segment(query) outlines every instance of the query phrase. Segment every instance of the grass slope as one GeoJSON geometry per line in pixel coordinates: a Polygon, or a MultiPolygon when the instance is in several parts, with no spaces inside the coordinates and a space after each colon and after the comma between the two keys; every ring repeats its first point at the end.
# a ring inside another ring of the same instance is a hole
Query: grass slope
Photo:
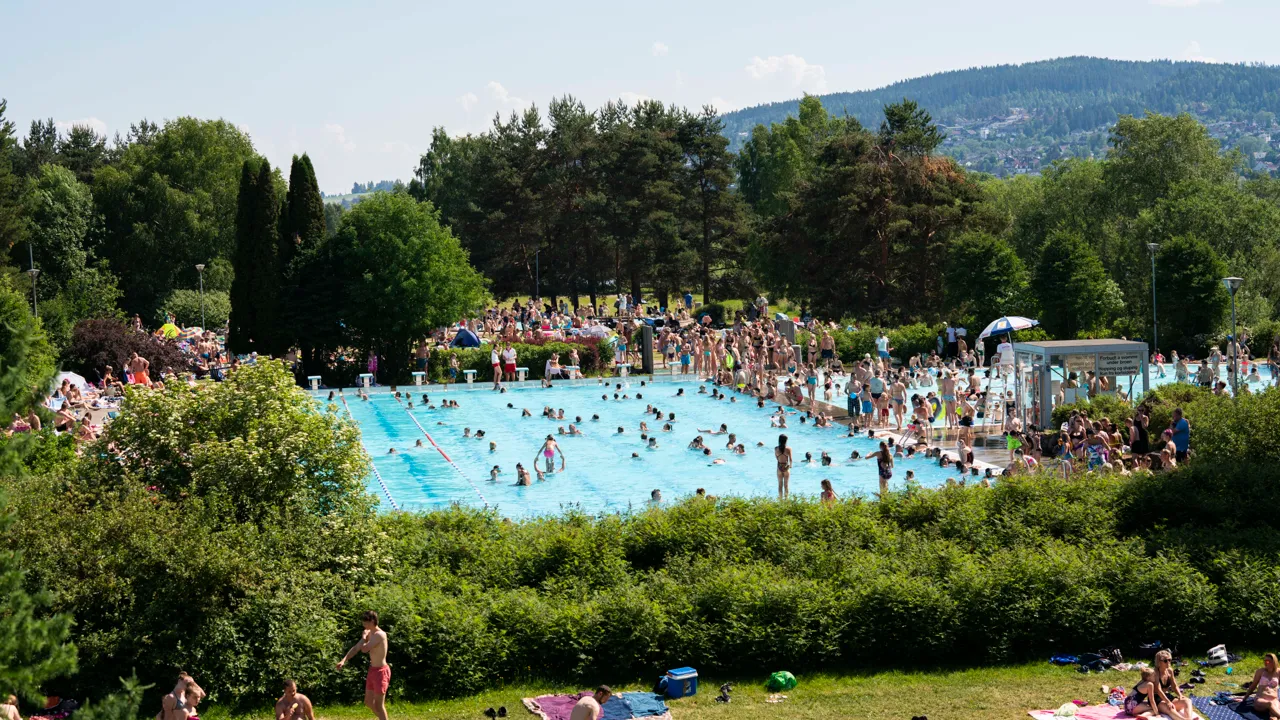
{"type": "MultiPolygon", "coordinates": [[[[902,720],[921,714],[933,719],[960,718],[1011,720],[1026,718],[1028,709],[1049,709],[1078,698],[1093,704],[1103,702],[1102,685],[1119,685],[1130,689],[1139,676],[1136,671],[1081,675],[1072,667],[1054,667],[1044,661],[1030,664],[988,668],[908,672],[895,671],[847,675],[808,675],[799,677],[799,684],[780,705],[765,702],[769,694],[762,687],[765,671],[757,678],[730,680],[736,684],[731,705],[714,702],[722,678],[701,678],[698,696],[669,702],[674,720],[737,720],[820,719],[844,717],[872,720],[902,720]]],[[[520,706],[520,698],[553,692],[571,692],[585,688],[542,685],[521,685],[454,700],[420,703],[394,703],[389,705],[390,720],[482,720],[484,709],[505,705],[516,720],[533,717],[520,706]]],[[[1244,683],[1261,664],[1260,653],[1251,653],[1234,666],[1235,674],[1228,676],[1223,667],[1206,670],[1208,682],[1198,687],[1194,694],[1208,695],[1220,690],[1240,690],[1224,683],[1244,683]]],[[[362,705],[317,707],[317,716],[325,720],[362,720],[372,716],[362,705]]],[[[614,686],[618,690],[648,690],[640,685],[614,686]]],[[[1189,676],[1194,664],[1180,669],[1180,679],[1189,676]]],[[[269,719],[269,710],[248,717],[269,719]]],[[[352,684],[364,676],[352,674],[352,684]]]]}

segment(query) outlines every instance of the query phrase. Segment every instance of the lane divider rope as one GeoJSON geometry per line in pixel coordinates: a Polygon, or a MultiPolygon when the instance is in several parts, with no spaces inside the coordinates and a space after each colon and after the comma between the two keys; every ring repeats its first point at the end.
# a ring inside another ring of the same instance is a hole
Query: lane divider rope
{"type": "MultiPolygon", "coordinates": [[[[458,473],[471,485],[486,507],[490,506],[488,501],[480,490],[471,479],[449,456],[434,440],[417,419],[409,408],[404,406],[401,402],[402,407],[410,418],[431,444],[458,473]]],[[[400,403],[399,398],[396,402],[400,403]]]]}
{"type": "MultiPolygon", "coordinates": [[[[394,510],[400,511],[401,509],[392,496],[377,468],[372,459],[373,456],[365,445],[362,438],[361,443],[370,459],[370,464],[376,479],[394,510]]],[[[354,420],[344,395],[339,395],[348,417],[354,420]]]]}

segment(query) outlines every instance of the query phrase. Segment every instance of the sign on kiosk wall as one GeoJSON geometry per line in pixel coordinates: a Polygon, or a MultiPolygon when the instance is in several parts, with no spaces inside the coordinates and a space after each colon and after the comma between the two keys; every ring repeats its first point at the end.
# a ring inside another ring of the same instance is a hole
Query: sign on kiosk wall
{"type": "Polygon", "coordinates": [[[1080,373],[1094,371],[1095,367],[1095,355],[1092,353],[1087,354],[1069,355],[1065,356],[1065,366],[1068,371],[1080,373]]]}
{"type": "Polygon", "coordinates": [[[1098,354],[1098,373],[1103,376],[1131,376],[1141,374],[1142,354],[1138,352],[1112,352],[1098,354]]]}

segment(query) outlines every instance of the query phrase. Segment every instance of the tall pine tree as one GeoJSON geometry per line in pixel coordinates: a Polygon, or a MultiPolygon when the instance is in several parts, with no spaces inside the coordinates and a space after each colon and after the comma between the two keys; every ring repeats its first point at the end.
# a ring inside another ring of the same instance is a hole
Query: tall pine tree
{"type": "Polygon", "coordinates": [[[281,354],[290,344],[282,328],[280,309],[281,272],[278,255],[280,209],[274,178],[269,164],[264,158],[244,162],[240,183],[236,223],[236,247],[233,263],[235,274],[230,293],[231,309],[228,345],[232,351],[241,354],[255,351],[261,354],[281,354]]]}
{"type": "Polygon", "coordinates": [[[313,166],[308,155],[293,156],[285,207],[282,214],[279,263],[282,274],[281,319],[280,327],[287,332],[287,338],[279,338],[281,344],[296,344],[300,349],[305,369],[310,374],[320,374],[316,364],[316,349],[322,343],[323,327],[329,314],[323,310],[331,306],[333,291],[327,272],[322,271],[322,246],[326,233],[325,206],[318,187],[313,166]]]}

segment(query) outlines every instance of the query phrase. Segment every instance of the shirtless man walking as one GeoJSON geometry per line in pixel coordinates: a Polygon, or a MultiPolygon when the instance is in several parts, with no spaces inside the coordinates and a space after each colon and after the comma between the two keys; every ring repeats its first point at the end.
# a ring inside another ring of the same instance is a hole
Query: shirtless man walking
{"type": "Polygon", "coordinates": [[[387,720],[385,705],[385,696],[389,686],[390,676],[390,668],[386,661],[388,646],[387,635],[385,631],[378,627],[378,614],[370,609],[362,614],[361,619],[364,630],[360,641],[353,645],[336,667],[341,671],[348,661],[359,652],[368,653],[370,660],[370,665],[366,679],[365,692],[365,704],[373,713],[377,720],[387,720]]]}
{"type": "Polygon", "coordinates": [[[134,352],[128,362],[128,369],[133,375],[133,383],[146,386],[150,385],[149,370],[149,361],[134,352]]]}
{"type": "Polygon", "coordinates": [[[298,693],[295,681],[287,678],[284,682],[283,694],[275,706],[275,712],[276,720],[315,720],[312,702],[304,695],[298,693]]]}

